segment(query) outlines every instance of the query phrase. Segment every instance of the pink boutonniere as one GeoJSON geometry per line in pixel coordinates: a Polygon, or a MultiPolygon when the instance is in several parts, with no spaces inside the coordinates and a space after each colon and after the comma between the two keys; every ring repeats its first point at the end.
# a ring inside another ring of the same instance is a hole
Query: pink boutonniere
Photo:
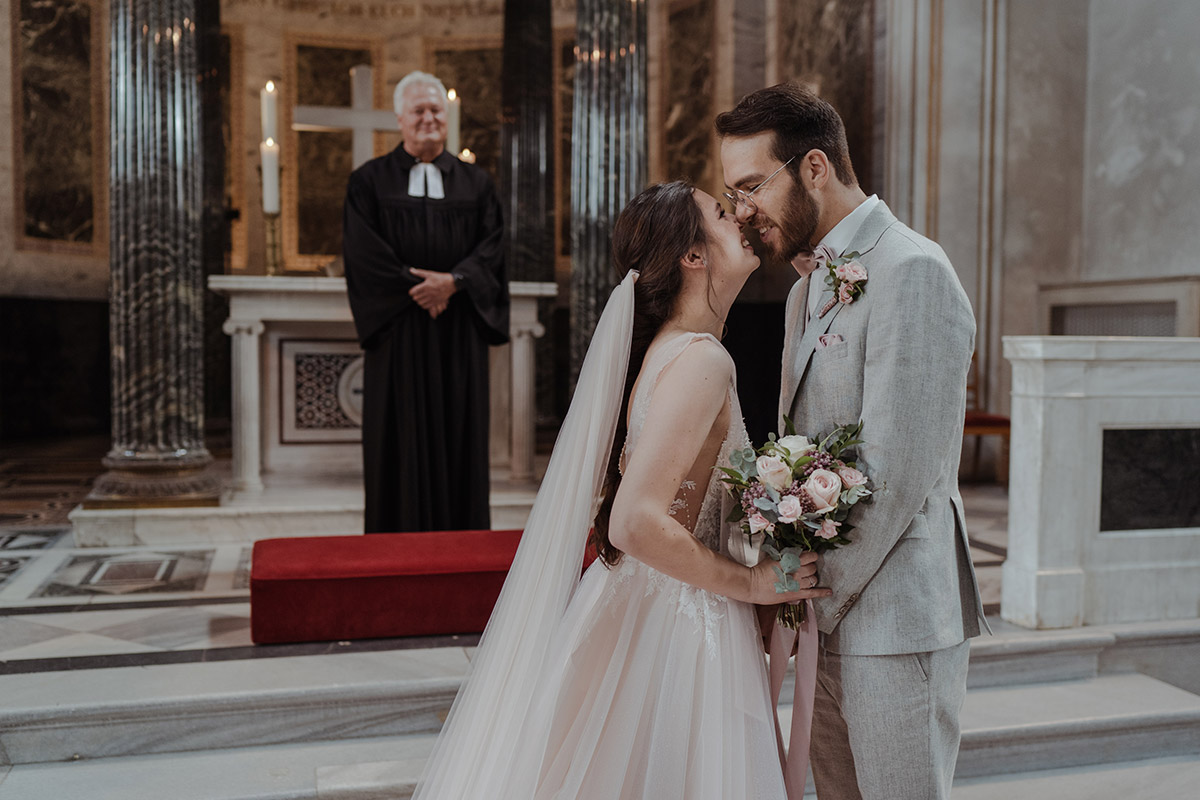
{"type": "Polygon", "coordinates": [[[835,295],[820,310],[817,316],[821,318],[838,303],[849,305],[864,293],[868,275],[862,264],[856,260],[861,255],[855,251],[836,257],[822,258],[828,271],[825,283],[835,295]]]}

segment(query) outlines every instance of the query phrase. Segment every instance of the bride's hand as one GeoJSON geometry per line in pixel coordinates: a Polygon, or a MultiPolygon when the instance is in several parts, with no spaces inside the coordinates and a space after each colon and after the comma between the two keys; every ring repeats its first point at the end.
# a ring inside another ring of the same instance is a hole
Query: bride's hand
{"type": "Polygon", "coordinates": [[[778,579],[775,571],[776,561],[764,558],[757,566],[751,568],[751,602],[764,605],[798,602],[807,599],[832,596],[832,590],[818,586],[817,566],[818,554],[806,552],[800,555],[801,566],[791,574],[803,588],[797,591],[776,593],[774,585],[778,579]]]}

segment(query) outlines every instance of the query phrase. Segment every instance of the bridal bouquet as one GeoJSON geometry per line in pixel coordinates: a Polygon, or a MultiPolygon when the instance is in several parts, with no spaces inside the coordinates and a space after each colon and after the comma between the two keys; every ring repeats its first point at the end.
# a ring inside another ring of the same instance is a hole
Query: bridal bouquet
{"type": "MultiPolygon", "coordinates": [[[[858,502],[869,501],[872,494],[867,476],[858,470],[854,461],[844,459],[842,455],[863,440],[858,439],[863,424],[837,426],[830,434],[813,439],[795,434],[791,420],[785,417],[787,435],[777,439],[773,433],[762,447],[736,450],[730,455],[730,467],[720,467],[733,498],[737,501],[727,522],[741,522],[741,528],[750,538],[763,533],[763,552],[778,563],[773,566],[778,577],[775,588],[778,593],[799,590],[801,585],[789,574],[800,567],[800,554],[805,551],[822,552],[850,543],[846,536],[854,527],[846,521],[850,510],[858,502]]],[[[804,620],[804,604],[781,606],[777,617],[781,623],[794,629],[804,620]]]]}

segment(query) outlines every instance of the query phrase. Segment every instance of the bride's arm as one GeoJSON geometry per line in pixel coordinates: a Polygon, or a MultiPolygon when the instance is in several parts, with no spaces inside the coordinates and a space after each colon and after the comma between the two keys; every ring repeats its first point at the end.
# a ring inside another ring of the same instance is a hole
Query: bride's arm
{"type": "MultiPolygon", "coordinates": [[[[647,416],[614,500],[609,535],[614,546],[651,567],[686,583],[735,599],[755,603],[777,603],[830,595],[829,589],[808,589],[777,595],[773,587],[775,576],[769,559],[751,569],[707,548],[668,512],[680,486],[696,460],[727,401],[732,372],[729,356],[718,344],[701,340],[689,345],[663,373],[653,393],[647,416]]],[[[815,556],[809,556],[795,575],[802,580],[815,572],[815,556]]]]}

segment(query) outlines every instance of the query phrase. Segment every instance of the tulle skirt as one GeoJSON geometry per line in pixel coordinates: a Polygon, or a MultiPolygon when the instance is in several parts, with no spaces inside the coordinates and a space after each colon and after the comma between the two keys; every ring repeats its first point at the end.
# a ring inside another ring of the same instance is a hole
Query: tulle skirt
{"type": "Polygon", "coordinates": [[[514,773],[525,785],[498,796],[558,800],[779,800],[785,797],[764,659],[753,607],[683,584],[626,556],[613,571],[596,562],[587,570],[567,610],[542,675],[541,691],[524,732],[514,773]]]}

